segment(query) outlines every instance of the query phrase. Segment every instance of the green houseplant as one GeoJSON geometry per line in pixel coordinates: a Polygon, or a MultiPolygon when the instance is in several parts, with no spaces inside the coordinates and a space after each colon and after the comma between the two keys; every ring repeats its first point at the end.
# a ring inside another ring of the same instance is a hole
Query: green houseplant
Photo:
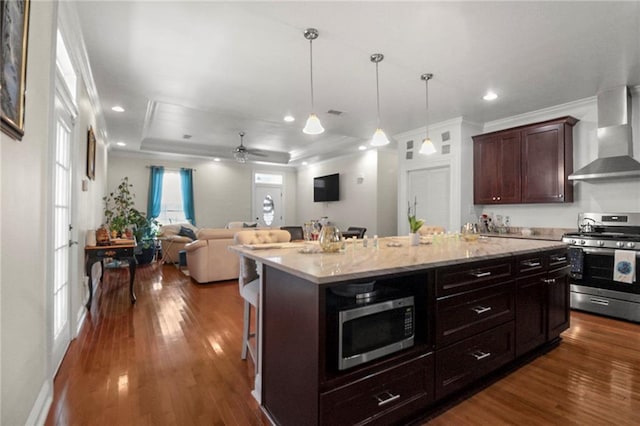
{"type": "Polygon", "coordinates": [[[416,218],[417,203],[417,199],[414,199],[413,208],[412,210],[410,203],[408,203],[408,218],[410,230],[411,233],[417,233],[424,223],[424,221],[416,218]]]}
{"type": "Polygon", "coordinates": [[[106,223],[112,234],[115,232],[116,236],[122,235],[130,224],[132,223],[134,207],[134,199],[135,195],[131,189],[134,186],[128,182],[128,177],[124,176],[115,190],[103,198],[104,204],[104,215],[106,223]]]}
{"type": "Polygon", "coordinates": [[[136,238],[137,244],[135,251],[136,257],[139,264],[149,263],[153,258],[155,254],[155,239],[158,227],[158,222],[154,219],[147,218],[145,213],[135,208],[134,199],[136,194],[132,191],[133,186],[125,175],[122,179],[115,190],[102,198],[105,204],[104,213],[106,223],[110,230],[118,236],[121,236],[130,231],[132,235],[136,238]]]}

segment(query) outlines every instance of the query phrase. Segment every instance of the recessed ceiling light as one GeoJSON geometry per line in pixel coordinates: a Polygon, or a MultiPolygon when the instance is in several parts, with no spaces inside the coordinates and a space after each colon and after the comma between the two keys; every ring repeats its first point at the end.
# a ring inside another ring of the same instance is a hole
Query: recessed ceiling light
{"type": "Polygon", "coordinates": [[[367,147],[363,145],[361,145],[357,148],[361,151],[363,151],[367,149],[367,147]]]}
{"type": "Polygon", "coordinates": [[[308,162],[304,161],[302,163],[303,167],[304,166],[308,165],[308,162]]]}
{"type": "Polygon", "coordinates": [[[115,107],[114,105],[111,109],[116,112],[123,112],[126,110],[122,107],[117,105],[115,107]]]}
{"type": "Polygon", "coordinates": [[[487,101],[491,101],[497,99],[498,97],[499,96],[495,93],[491,91],[488,91],[483,97],[483,99],[487,101]]]}
{"type": "Polygon", "coordinates": [[[291,115],[287,115],[284,117],[284,121],[287,122],[294,122],[296,118],[291,115]]]}
{"type": "Polygon", "coordinates": [[[215,159],[214,157],[214,161],[216,162],[220,162],[221,160],[221,159],[216,157],[215,159]]]}
{"type": "Polygon", "coordinates": [[[118,146],[122,146],[120,147],[125,146],[126,146],[126,143],[125,143],[121,141],[120,141],[115,144],[118,146]]]}

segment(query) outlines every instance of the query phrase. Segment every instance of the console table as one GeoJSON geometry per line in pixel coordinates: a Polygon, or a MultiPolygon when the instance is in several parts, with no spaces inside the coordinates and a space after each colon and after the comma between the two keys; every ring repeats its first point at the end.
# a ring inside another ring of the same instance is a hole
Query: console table
{"type": "Polygon", "coordinates": [[[136,299],[134,291],[134,283],[136,267],[137,262],[134,255],[134,251],[136,244],[134,240],[126,243],[104,246],[85,246],[85,264],[86,274],[89,278],[88,282],[89,290],[89,298],[86,307],[90,310],[93,296],[93,285],[91,271],[93,264],[99,261],[101,262],[106,258],[111,258],[119,260],[126,260],[129,265],[129,282],[131,303],[135,305],[136,299]]]}

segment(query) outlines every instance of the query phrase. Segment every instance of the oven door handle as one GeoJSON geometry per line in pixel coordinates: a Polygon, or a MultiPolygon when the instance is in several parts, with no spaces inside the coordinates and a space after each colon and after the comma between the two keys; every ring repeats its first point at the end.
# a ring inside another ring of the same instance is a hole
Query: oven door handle
{"type": "MultiPolygon", "coordinates": [[[[602,255],[609,255],[613,256],[615,253],[616,249],[604,248],[583,248],[585,247],[581,248],[583,252],[587,254],[602,255]]],[[[636,251],[636,257],[640,257],[640,251],[636,251]]]]}

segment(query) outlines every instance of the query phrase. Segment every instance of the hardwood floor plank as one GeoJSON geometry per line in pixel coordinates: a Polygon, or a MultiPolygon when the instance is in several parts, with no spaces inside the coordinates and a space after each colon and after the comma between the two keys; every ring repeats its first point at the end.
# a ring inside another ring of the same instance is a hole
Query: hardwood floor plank
{"type": "MultiPolygon", "coordinates": [[[[250,394],[254,371],[252,363],[240,359],[243,302],[238,293],[237,280],[199,286],[171,265],[152,264],[138,268],[135,283],[138,302],[132,306],[129,300],[128,272],[125,268],[107,270],[84,326],[79,335],[71,344],[54,382],[54,400],[45,425],[257,425],[269,425],[268,420],[250,394]]],[[[430,425],[640,425],[640,325],[572,311],[572,324],[558,347],[441,414],[423,423],[430,425]]]]}

